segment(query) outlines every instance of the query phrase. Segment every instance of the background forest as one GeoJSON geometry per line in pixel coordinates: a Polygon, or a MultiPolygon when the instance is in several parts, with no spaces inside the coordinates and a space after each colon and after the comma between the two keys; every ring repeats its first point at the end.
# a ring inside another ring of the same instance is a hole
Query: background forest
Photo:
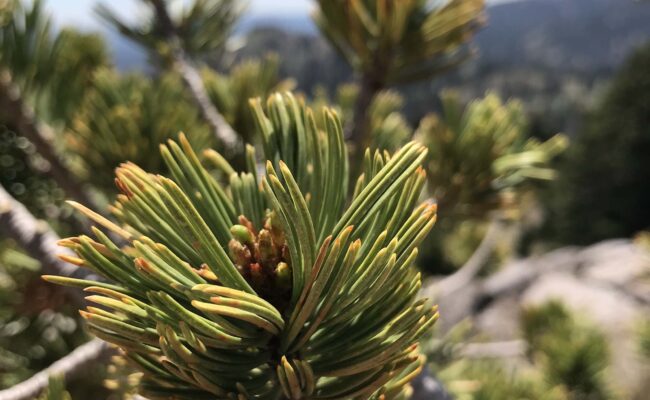
{"type": "MultiPolygon", "coordinates": [[[[244,277],[280,309],[277,293],[288,290],[282,274],[289,259],[308,259],[307,249],[287,256],[277,243],[292,239],[279,233],[259,194],[262,189],[282,199],[282,185],[295,194],[280,159],[286,161],[315,221],[315,243],[331,228],[335,232],[368,186],[378,198],[365,218],[355,217],[368,238],[385,222],[387,235],[412,229],[421,246],[403,257],[419,270],[417,292],[439,305],[440,320],[418,340],[424,357],[380,387],[385,392],[353,392],[346,380],[309,388],[301,360],[282,363],[280,398],[560,399],[572,400],[645,399],[650,388],[650,52],[650,3],[628,0],[527,0],[484,4],[483,0],[313,1],[311,15],[256,14],[256,5],[233,0],[131,1],[137,17],[128,17],[120,2],[98,2],[93,9],[96,30],[56,24],[58,2],[0,0],[0,399],[119,399],[194,398],[182,386],[161,393],[149,380],[152,373],[92,335],[131,350],[123,336],[107,336],[108,292],[84,293],[62,278],[41,279],[42,274],[84,279],[86,289],[99,274],[117,281],[131,279],[85,268],[93,258],[84,246],[124,245],[133,232],[144,232],[155,241],[184,240],[170,221],[149,220],[157,212],[145,194],[142,171],[179,178],[185,170],[208,174],[226,190],[216,193],[194,174],[181,183],[198,191],[189,199],[199,205],[204,198],[231,198],[233,207],[251,217],[223,223],[228,254],[244,277]],[[262,231],[274,236],[273,290],[258,279],[247,247],[263,246],[262,231]],[[426,149],[419,168],[407,167],[391,186],[372,185],[384,167],[426,149]],[[421,207],[419,220],[405,218],[422,200],[437,204],[437,218],[421,207]],[[105,302],[81,312],[90,295],[105,302]],[[290,378],[294,370],[300,379],[296,391],[290,378]],[[260,189],[263,174],[269,178],[268,188],[260,189]],[[381,204],[383,194],[399,197],[381,204]],[[94,234],[100,242],[84,241],[94,234]]],[[[349,292],[367,287],[367,300],[336,300],[329,282],[315,310],[337,309],[329,323],[351,315],[363,322],[359,309],[382,299],[391,270],[383,276],[358,275],[349,292]]],[[[230,209],[198,208],[218,226],[230,209]]],[[[237,385],[238,393],[209,398],[268,398],[237,385]]],[[[152,331],[169,348],[175,335],[164,328],[152,331]]],[[[214,395],[214,384],[195,377],[196,385],[214,395]]],[[[296,232],[308,226],[296,205],[296,232]]],[[[212,271],[201,267],[197,273],[209,281],[212,271]]],[[[322,369],[335,364],[325,358],[322,369]]],[[[183,329],[186,345],[192,335],[183,329]]]]}

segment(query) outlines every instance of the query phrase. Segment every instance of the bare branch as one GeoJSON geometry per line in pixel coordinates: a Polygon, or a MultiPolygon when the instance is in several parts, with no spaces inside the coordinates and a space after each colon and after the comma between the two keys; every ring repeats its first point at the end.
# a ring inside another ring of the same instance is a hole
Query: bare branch
{"type": "MultiPolygon", "coordinates": [[[[0,232],[15,240],[19,245],[25,249],[30,256],[40,261],[42,265],[42,273],[91,280],[100,280],[98,276],[89,271],[64,262],[57,258],[57,254],[74,255],[69,249],[57,245],[59,238],[51,229],[45,221],[38,220],[19,202],[15,199],[0,185],[0,232]]],[[[67,292],[79,306],[85,305],[83,292],[75,288],[64,287],[67,292]]]]}
{"type": "Polygon", "coordinates": [[[461,268],[451,275],[441,280],[434,283],[433,286],[425,289],[428,294],[437,294],[438,297],[443,297],[451,294],[469,283],[476,277],[488,260],[494,249],[503,230],[502,222],[494,217],[491,221],[487,231],[481,242],[472,255],[461,268]]]}
{"type": "Polygon", "coordinates": [[[39,372],[30,378],[10,388],[0,391],[0,400],[22,400],[33,399],[48,386],[49,377],[53,375],[62,375],[66,380],[87,370],[89,365],[106,356],[114,350],[108,344],[98,339],[93,339],[77,348],[69,354],[55,362],[47,368],[39,372]]]}
{"type": "Polygon", "coordinates": [[[100,209],[83,188],[83,186],[61,160],[52,144],[53,134],[49,127],[36,119],[34,112],[24,101],[19,87],[14,83],[10,72],[3,69],[0,73],[0,109],[5,117],[17,131],[21,135],[28,139],[35,147],[38,153],[47,160],[50,165],[46,173],[65,191],[67,195],[94,209],[100,209]]]}
{"type": "Polygon", "coordinates": [[[195,103],[199,109],[204,120],[208,123],[214,134],[223,144],[229,150],[235,149],[241,144],[237,134],[223,116],[212,103],[208,96],[202,79],[196,68],[192,64],[190,60],[182,46],[174,25],[169,15],[163,0],[149,0],[155,9],[156,17],[160,23],[167,42],[171,49],[175,66],[186,86],[189,90],[195,103]]]}

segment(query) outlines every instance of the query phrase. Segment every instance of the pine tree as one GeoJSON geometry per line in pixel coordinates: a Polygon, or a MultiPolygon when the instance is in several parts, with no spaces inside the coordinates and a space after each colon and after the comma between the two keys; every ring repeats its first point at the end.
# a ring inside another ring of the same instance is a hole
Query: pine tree
{"type": "MultiPolygon", "coordinates": [[[[0,4],[0,124],[4,125],[9,133],[16,132],[28,141],[13,146],[8,143],[6,160],[12,159],[7,168],[18,168],[23,165],[31,165],[31,155],[21,155],[20,149],[33,147],[40,157],[40,166],[32,176],[33,180],[42,182],[42,186],[50,186],[53,180],[69,197],[92,204],[93,199],[71,172],[68,163],[62,158],[52,125],[65,125],[72,110],[79,105],[94,71],[105,64],[107,57],[105,49],[96,35],[81,34],[71,31],[53,32],[51,20],[43,13],[42,1],[35,1],[28,7],[17,1],[11,0],[0,4]],[[41,174],[47,175],[52,181],[42,180],[41,174]]],[[[7,173],[9,180],[2,183],[10,183],[12,175],[26,172],[14,169],[7,173]]],[[[11,191],[15,185],[7,184],[11,191]]],[[[22,194],[13,192],[18,196],[22,194]]]]}
{"type": "MultiPolygon", "coordinates": [[[[177,398],[323,398],[402,398],[408,394],[407,383],[420,369],[424,360],[418,353],[417,339],[437,320],[437,310],[425,300],[416,300],[421,275],[410,267],[417,254],[417,246],[435,222],[435,206],[425,203],[413,209],[426,176],[420,166],[427,150],[413,141],[394,154],[367,152],[364,174],[357,180],[351,204],[345,208],[348,175],[341,121],[332,110],[323,109],[325,125],[317,126],[312,111],[289,93],[272,95],[264,105],[259,99],[252,102],[266,162],[266,177],[258,177],[255,150],[248,146],[248,171],[230,174],[230,186],[225,190],[202,165],[184,135],[160,147],[173,178],[150,174],[131,163],[124,164],[116,171],[116,181],[122,192],[112,210],[120,226],[75,203],[75,207],[128,242],[121,248],[96,228],[94,238],[80,235],[60,242],[78,255],[65,260],[93,270],[114,283],[103,283],[52,276],[45,279],[65,285],[80,286],[92,294],[86,299],[105,308],[90,306],[82,313],[92,333],[124,350],[125,357],[144,373],[139,391],[150,399],[177,398]]],[[[233,167],[223,164],[223,171],[233,171],[233,167]]]]}
{"type": "Polygon", "coordinates": [[[148,20],[132,26],[124,22],[108,8],[101,6],[97,8],[98,15],[117,28],[120,32],[149,50],[154,59],[161,60],[163,69],[177,71],[201,115],[216,137],[229,152],[237,151],[241,147],[238,135],[224,118],[222,110],[217,110],[210,101],[196,64],[209,53],[218,53],[224,50],[225,41],[238,18],[240,13],[240,4],[232,0],[195,0],[190,9],[178,15],[171,15],[166,0],[149,0],[152,11],[148,20]]]}
{"type": "Polygon", "coordinates": [[[556,175],[549,163],[568,146],[568,141],[564,135],[559,134],[544,142],[527,136],[527,123],[522,104],[514,99],[504,103],[494,94],[487,94],[484,98],[473,101],[463,109],[457,95],[452,91],[442,92],[443,111],[440,117],[432,114],[422,120],[415,135],[429,148],[429,160],[427,165],[428,181],[442,213],[453,219],[473,218],[484,219],[491,210],[519,204],[515,199],[535,180],[552,180],[556,175]]]}
{"type": "MultiPolygon", "coordinates": [[[[288,93],[269,93],[289,89],[292,82],[278,78],[278,59],[247,60],[224,73],[205,68],[206,62],[219,58],[240,10],[238,1],[199,0],[177,15],[161,0],[150,0],[151,19],[130,27],[102,7],[98,12],[124,34],[147,48],[160,69],[154,78],[124,76],[105,68],[105,53],[97,37],[68,30],[56,35],[41,14],[40,1],[27,10],[12,2],[13,11],[30,23],[24,30],[0,12],[1,63],[10,78],[5,102],[19,88],[20,111],[32,106],[31,120],[15,125],[20,136],[51,123],[56,140],[38,149],[47,161],[56,161],[60,144],[65,144],[71,163],[62,163],[57,177],[78,175],[106,194],[113,183],[120,192],[108,215],[86,198],[72,205],[102,227],[58,242],[69,251],[53,262],[55,234],[30,216],[25,223],[1,226],[49,270],[46,280],[64,285],[77,308],[82,287],[90,305],[80,312],[95,337],[55,364],[80,368],[111,351],[101,339],[120,349],[107,384],[123,393],[135,389],[152,400],[173,398],[274,399],[407,399],[410,394],[409,382],[425,364],[417,343],[438,317],[437,309],[418,297],[421,275],[411,266],[435,221],[438,204],[448,221],[440,236],[453,237],[447,227],[466,221],[484,223],[494,210],[511,209],[533,181],[553,178],[549,162],[566,144],[562,135],[545,142],[526,139],[522,107],[514,101],[504,104],[493,94],[464,107],[451,95],[443,95],[445,109],[441,117],[427,116],[415,131],[401,113],[403,98],[390,87],[436,76],[472,55],[468,41],[483,22],[483,0],[456,0],[432,4],[423,0],[351,0],[319,1],[316,23],[359,74],[359,85],[344,85],[338,94],[339,113],[327,107],[326,95],[309,101],[288,93]],[[418,205],[421,189],[427,188],[436,202],[418,205]],[[54,61],[54,72],[42,67],[54,61]],[[176,142],[168,138],[183,130],[176,142]],[[161,142],[159,155],[151,148],[161,142]]],[[[466,374],[495,379],[495,385],[480,388],[484,397],[535,396],[539,388],[525,385],[504,389],[510,382],[502,372],[478,365],[466,374]]],[[[1,190],[0,219],[17,221],[16,201],[1,190]]],[[[24,383],[30,398],[43,389],[47,369],[24,383]]],[[[66,195],[83,199],[81,184],[69,179],[66,195]]],[[[55,380],[46,396],[66,396],[59,381],[55,380]]],[[[554,376],[576,372],[562,364],[554,376]]],[[[585,353],[568,355],[569,363],[585,353]]],[[[443,240],[426,242],[429,249],[443,240]]],[[[454,248],[464,245],[453,236],[454,248]]],[[[483,243],[476,253],[486,253],[483,243]]]]}
{"type": "Polygon", "coordinates": [[[318,0],[319,8],[315,16],[315,22],[323,33],[359,75],[360,90],[355,102],[353,118],[346,129],[346,136],[362,149],[369,144],[369,123],[367,111],[377,93],[388,86],[407,83],[432,77],[459,64],[470,56],[472,52],[467,44],[472,35],[483,23],[483,0],[452,0],[439,5],[423,0],[396,1],[392,0],[371,1],[361,0],[318,0]]]}
{"type": "Polygon", "coordinates": [[[627,237],[650,227],[650,211],[647,205],[650,200],[650,193],[647,183],[650,178],[650,164],[647,155],[650,151],[650,78],[647,72],[650,67],[650,44],[646,44],[633,53],[615,77],[602,100],[587,118],[585,125],[575,138],[574,143],[560,167],[561,177],[553,187],[548,201],[550,205],[549,240],[571,244],[585,244],[608,238],[627,237]]]}

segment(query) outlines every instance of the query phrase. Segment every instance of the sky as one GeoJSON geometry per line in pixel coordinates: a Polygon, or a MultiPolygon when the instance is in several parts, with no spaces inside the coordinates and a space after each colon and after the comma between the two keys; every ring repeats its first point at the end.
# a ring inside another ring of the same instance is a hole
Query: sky
{"type": "MultiPolygon", "coordinates": [[[[128,19],[136,20],[142,11],[142,2],[139,0],[46,0],[46,6],[53,17],[57,25],[71,25],[83,29],[89,29],[96,28],[100,24],[93,12],[93,7],[100,3],[108,6],[128,19]]],[[[248,0],[248,13],[266,16],[293,15],[308,14],[313,4],[312,0],[248,0]]],[[[176,4],[182,4],[177,0],[176,4]]]]}
{"type": "MultiPolygon", "coordinates": [[[[100,3],[107,5],[129,19],[136,21],[141,12],[142,2],[138,0],[46,0],[46,6],[53,16],[57,25],[71,25],[79,29],[95,29],[101,25],[92,10],[95,4],[100,3]]],[[[249,0],[248,14],[266,16],[291,16],[308,15],[313,5],[313,0],[249,0]]],[[[487,0],[488,4],[494,4],[513,0],[487,0]]],[[[177,0],[178,5],[183,1],[177,0]]]]}

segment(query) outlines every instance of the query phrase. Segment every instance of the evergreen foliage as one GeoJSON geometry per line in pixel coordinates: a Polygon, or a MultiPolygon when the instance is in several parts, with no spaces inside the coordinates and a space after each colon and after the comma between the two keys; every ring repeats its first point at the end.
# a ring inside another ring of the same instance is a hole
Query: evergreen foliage
{"type": "MultiPolygon", "coordinates": [[[[495,211],[516,211],[535,183],[555,178],[552,161],[568,144],[561,134],[544,141],[529,138],[521,104],[488,94],[464,107],[453,92],[442,93],[443,113],[425,117],[415,131],[401,112],[405,98],[387,87],[432,78],[471,56],[470,38],[483,24],[483,0],[420,1],[319,0],[315,23],[358,74],[358,84],[342,85],[336,94],[336,112],[322,91],[309,100],[288,93],[294,82],[280,79],[278,57],[246,60],[221,72],[193,65],[218,65],[227,40],[243,8],[235,0],[195,0],[178,12],[165,0],[147,0],[154,12],[138,24],[128,25],[106,6],[96,9],[103,20],[149,51],[161,68],[153,77],[121,74],[109,68],[106,47],[99,36],[68,29],[56,32],[40,1],[0,0],[0,77],[4,102],[18,92],[21,118],[53,135],[51,155],[35,148],[6,107],[0,113],[0,183],[41,218],[61,219],[62,190],[42,174],[62,147],[74,172],[108,196],[115,187],[120,191],[105,217],[102,207],[70,203],[102,228],[59,241],[74,252],[59,258],[104,277],[99,281],[49,275],[44,280],[85,290],[89,306],[80,313],[91,333],[120,349],[108,369],[104,386],[125,399],[140,393],[150,399],[338,399],[405,400],[412,394],[409,384],[426,362],[418,344],[439,316],[428,299],[418,299],[421,275],[412,266],[441,209],[445,220],[425,248],[443,251],[445,260],[459,265],[467,259],[495,211]],[[435,201],[418,204],[424,187],[435,201]]],[[[555,302],[523,312],[522,333],[528,345],[529,371],[514,371],[499,361],[458,359],[466,331],[439,339],[431,352],[437,374],[458,399],[505,399],[594,400],[614,398],[605,375],[610,356],[603,336],[555,302]]],[[[553,209],[567,238],[596,211],[604,217],[593,224],[596,238],[647,228],[647,213],[635,211],[646,197],[633,198],[644,182],[647,125],[644,69],[650,53],[645,47],[626,67],[566,162],[561,197],[553,209]],[[623,198],[595,208],[590,204],[613,195],[623,198]],[[564,197],[573,186],[590,188],[564,197]],[[592,163],[591,154],[608,155],[592,163]]],[[[87,339],[77,319],[68,316],[72,296],[35,278],[40,264],[16,250],[15,242],[0,241],[0,387],[10,386],[41,370],[87,339]]],[[[40,399],[69,400],[62,378],[54,377],[40,399]]],[[[648,323],[639,329],[641,354],[648,353],[648,323]]],[[[41,222],[31,218],[31,240],[39,241],[41,222]]],[[[96,382],[91,380],[70,390],[74,398],[96,382]]],[[[105,342],[92,340],[98,350],[91,361],[106,353],[105,342]]],[[[13,215],[7,202],[0,204],[1,215],[13,215]]],[[[64,232],[71,230],[64,220],[55,222],[64,232]]]]}
{"type": "Polygon", "coordinates": [[[530,346],[529,351],[531,357],[541,364],[545,378],[550,385],[562,387],[568,399],[575,400],[596,400],[613,398],[604,374],[609,362],[608,346],[602,334],[593,328],[585,325],[573,317],[561,303],[552,301],[541,307],[526,309],[522,317],[522,326],[523,334],[530,346]]]}
{"type": "MultiPolygon", "coordinates": [[[[183,8],[180,13],[170,13],[173,25],[180,41],[180,45],[189,56],[196,59],[221,52],[229,36],[243,9],[240,2],[233,0],[194,0],[188,8],[183,8]]],[[[140,21],[136,24],[128,24],[109,7],[101,4],[96,7],[96,11],[99,17],[122,34],[147,49],[154,55],[161,58],[164,63],[171,63],[171,50],[167,42],[168,28],[163,21],[151,14],[146,17],[144,21],[140,21]]],[[[163,2],[164,6],[168,7],[167,2],[163,2]]]]}
{"type": "MultiPolygon", "coordinates": [[[[58,127],[68,124],[72,113],[81,103],[90,84],[94,71],[107,63],[108,54],[99,35],[82,33],[67,29],[58,32],[53,29],[51,19],[43,12],[43,3],[39,0],[30,3],[10,0],[0,4],[0,77],[3,81],[3,97],[11,97],[0,109],[0,182],[12,196],[27,205],[37,217],[53,221],[69,216],[69,212],[60,207],[64,196],[61,184],[54,179],[52,163],[39,150],[38,145],[26,138],[25,132],[21,132],[25,125],[40,125],[32,114],[37,114],[40,120],[58,127]],[[26,108],[17,112],[15,105],[21,105],[26,108]]],[[[54,132],[42,126],[41,130],[53,136],[54,132]]]]}
{"type": "MultiPolygon", "coordinates": [[[[368,108],[369,120],[369,133],[373,147],[382,150],[394,152],[410,140],[413,134],[413,129],[403,115],[402,110],[404,103],[404,98],[398,91],[388,89],[377,92],[368,108]]],[[[349,121],[353,118],[354,105],[359,95],[359,87],[355,84],[345,84],[338,87],[334,97],[334,102],[344,121],[349,121]]],[[[329,101],[324,89],[315,90],[313,104],[327,104],[329,101]]]]}
{"type": "Polygon", "coordinates": [[[318,27],[358,74],[360,89],[355,101],[353,115],[346,127],[346,136],[361,150],[370,145],[370,127],[369,108],[378,92],[391,85],[407,83],[430,78],[457,65],[470,56],[471,52],[467,43],[482,24],[484,0],[453,0],[443,3],[420,0],[395,1],[339,0],[329,1],[321,0],[314,19],[318,27]]]}
{"type": "Polygon", "coordinates": [[[427,78],[446,70],[466,59],[470,53],[466,45],[469,39],[482,23],[483,0],[451,0],[442,4],[419,0],[396,1],[392,0],[371,1],[367,0],[318,0],[319,8],[315,16],[315,22],[324,34],[355,70],[359,71],[376,85],[382,86],[415,81],[427,78]]]}
{"type": "Polygon", "coordinates": [[[427,354],[438,376],[455,398],[462,400],[534,399],[539,400],[591,400],[619,398],[611,388],[607,368],[609,364],[608,344],[600,331],[571,313],[559,302],[552,301],[542,305],[524,309],[520,316],[521,332],[526,348],[527,361],[488,356],[475,358],[463,356],[462,350],[466,342],[481,343],[483,338],[472,338],[472,329],[467,320],[456,325],[443,336],[438,335],[427,344],[427,354]]]}
{"type": "Polygon", "coordinates": [[[72,400],[71,396],[65,389],[65,383],[63,377],[54,376],[49,378],[49,384],[45,392],[40,396],[39,396],[38,400],[72,400]]]}
{"type": "Polygon", "coordinates": [[[549,389],[535,374],[516,373],[498,360],[460,360],[455,364],[443,371],[441,377],[445,380],[456,399],[461,400],[492,400],[515,399],[538,400],[566,400],[560,392],[549,389]]]}
{"type": "Polygon", "coordinates": [[[53,309],[60,308],[67,301],[60,291],[53,290],[51,285],[44,284],[39,278],[40,264],[18,250],[4,239],[0,244],[0,388],[9,387],[27,378],[73,350],[75,346],[81,344],[85,338],[77,320],[53,309]],[[22,292],[18,288],[25,288],[22,292]]]}
{"type": "Polygon", "coordinates": [[[152,79],[138,74],[123,76],[106,69],[97,71],[92,81],[92,88],[75,114],[72,122],[64,135],[66,147],[70,155],[81,159],[79,173],[88,177],[93,176],[89,180],[97,187],[108,193],[113,191],[114,169],[127,160],[140,164],[149,171],[158,173],[165,171],[163,160],[158,154],[157,149],[159,144],[167,140],[175,132],[186,130],[192,133],[187,137],[195,150],[202,150],[213,144],[213,137],[196,110],[190,103],[178,77],[169,73],[152,79]]]}
{"type": "Polygon", "coordinates": [[[646,44],[634,53],[617,74],[602,101],[588,118],[583,130],[578,134],[560,169],[560,179],[552,189],[549,239],[562,243],[585,244],[608,238],[627,237],[650,227],[650,192],[648,184],[650,180],[650,84],[650,45],[646,44]]]}
{"type": "Polygon", "coordinates": [[[55,182],[39,173],[45,166],[47,162],[37,153],[33,145],[27,140],[5,126],[0,126],[0,183],[11,195],[29,208],[39,218],[44,218],[55,220],[61,215],[61,207],[66,196],[61,189],[56,186],[55,182]]]}
{"type": "Polygon", "coordinates": [[[244,60],[235,65],[226,73],[220,73],[208,68],[202,69],[202,76],[210,99],[217,109],[221,111],[227,121],[246,143],[251,143],[255,136],[255,128],[248,99],[259,97],[265,98],[274,91],[284,91],[292,89],[293,83],[290,79],[281,80],[278,74],[279,60],[275,54],[269,54],[261,59],[252,59],[244,60]]]}
{"type": "MultiPolygon", "coordinates": [[[[503,103],[497,95],[489,93],[484,97],[473,101],[464,107],[454,91],[441,92],[443,108],[441,115],[430,114],[422,119],[414,135],[430,150],[426,166],[430,194],[436,201],[443,219],[429,240],[432,244],[423,255],[422,266],[431,270],[453,270],[467,261],[481,241],[486,232],[488,221],[496,216],[516,221],[524,198],[535,188],[535,182],[551,181],[556,175],[551,163],[556,156],[564,151],[569,142],[564,135],[558,134],[543,142],[528,136],[527,122],[521,103],[513,99],[503,103]]],[[[511,251],[505,248],[504,253],[511,251]]]]}
{"type": "Polygon", "coordinates": [[[568,143],[564,135],[557,135],[544,142],[527,137],[525,116],[521,104],[514,100],[503,103],[495,94],[487,94],[484,98],[473,101],[464,110],[457,96],[452,92],[442,92],[443,110],[441,117],[430,115],[422,120],[416,134],[419,139],[428,147],[430,153],[427,169],[430,187],[442,213],[451,218],[484,218],[491,210],[517,204],[512,197],[526,189],[526,184],[536,180],[552,180],[556,173],[550,166],[551,160],[565,149],[568,143]]]}
{"type": "Polygon", "coordinates": [[[87,34],[68,29],[57,32],[53,29],[51,20],[44,12],[41,0],[35,0],[29,7],[17,0],[9,0],[0,6],[0,30],[0,67],[5,71],[10,71],[12,80],[28,98],[41,117],[49,121],[65,122],[82,98],[96,69],[108,65],[108,53],[100,36],[96,34],[87,34]]]}
{"type": "MultiPolygon", "coordinates": [[[[258,100],[252,102],[267,168],[266,178],[258,177],[254,148],[248,147],[248,172],[230,174],[230,187],[224,188],[203,168],[184,135],[161,146],[161,153],[174,179],[149,174],[130,162],[117,169],[117,182],[122,192],[112,210],[120,227],[82,206],[75,207],[129,242],[121,248],[96,228],[94,239],[84,235],[63,240],[61,244],[74,250],[79,258],[66,257],[67,261],[87,267],[115,282],[108,284],[48,276],[49,281],[84,287],[91,295],[87,299],[106,308],[89,307],[82,313],[92,333],[124,349],[125,357],[144,373],[139,391],[149,398],[261,398],[403,398],[409,392],[405,385],[417,374],[424,360],[418,353],[417,339],[437,320],[437,310],[425,300],[416,300],[421,275],[411,268],[421,242],[435,222],[435,206],[426,203],[415,207],[425,176],[420,166],[427,150],[413,141],[394,154],[367,151],[362,175],[357,179],[351,203],[346,208],[347,158],[341,123],[333,110],[323,109],[325,125],[317,126],[312,111],[288,93],[272,95],[265,104],[258,100]]],[[[223,171],[234,171],[231,166],[221,163],[223,171]]]]}

